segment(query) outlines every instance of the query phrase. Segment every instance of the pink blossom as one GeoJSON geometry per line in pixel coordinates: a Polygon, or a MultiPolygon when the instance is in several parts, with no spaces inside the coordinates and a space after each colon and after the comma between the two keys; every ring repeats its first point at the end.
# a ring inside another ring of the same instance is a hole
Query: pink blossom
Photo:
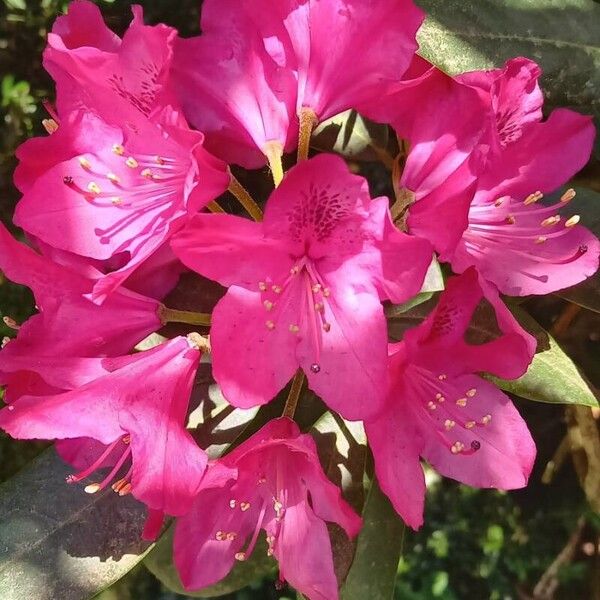
{"type": "Polygon", "coordinates": [[[225,160],[253,168],[262,165],[269,146],[274,144],[282,151],[291,151],[297,140],[297,112],[304,108],[310,109],[318,120],[324,120],[340,112],[379,97],[394,82],[398,81],[408,66],[417,47],[415,36],[424,14],[409,0],[285,0],[275,3],[268,0],[209,0],[203,3],[202,36],[177,42],[174,66],[175,77],[185,111],[192,123],[207,134],[208,147],[225,160]]]}
{"type": "Polygon", "coordinates": [[[151,350],[136,355],[113,358],[96,359],[42,358],[35,365],[36,372],[51,385],[58,383],[64,385],[63,373],[82,380],[71,382],[71,390],[54,395],[22,397],[0,411],[0,426],[13,437],[20,439],[66,439],[89,438],[99,443],[102,452],[85,470],[70,477],[68,481],[73,483],[92,476],[116,452],[119,456],[110,472],[101,482],[89,484],[85,491],[92,493],[111,485],[116,492],[131,493],[151,509],[178,516],[188,510],[199,487],[207,465],[207,457],[185,429],[188,402],[201,354],[193,340],[179,337],[151,350]]]}
{"type": "Polygon", "coordinates": [[[425,483],[419,457],[423,457],[441,474],[475,487],[509,489],[525,487],[535,458],[535,446],[526,425],[507,396],[477,374],[483,371],[505,378],[517,378],[525,372],[535,352],[536,340],[521,328],[490,285],[481,280],[474,269],[469,269],[463,275],[450,279],[437,307],[421,325],[407,332],[402,342],[390,345],[390,365],[392,381],[387,406],[375,420],[365,423],[368,439],[374,455],[378,481],[406,523],[415,529],[422,525],[425,483]],[[472,315],[483,298],[493,307],[501,335],[492,341],[469,345],[465,337],[472,315]]]}
{"type": "Polygon", "coordinates": [[[228,401],[241,408],[269,402],[301,367],[308,376],[309,385],[330,407],[351,419],[359,419],[378,410],[385,396],[387,328],[380,300],[403,302],[418,293],[431,260],[431,248],[427,242],[401,234],[391,223],[387,198],[370,199],[365,179],[350,174],[343,160],[332,155],[320,155],[291,169],[267,202],[263,223],[228,215],[197,215],[173,241],[174,251],[189,268],[230,288],[213,311],[211,335],[214,375],[228,401]]]}
{"type": "Polygon", "coordinates": [[[132,130],[109,125],[93,113],[80,111],[63,120],[57,132],[47,137],[28,141],[17,151],[21,163],[14,178],[24,194],[17,207],[14,221],[33,236],[55,248],[102,261],[112,261],[111,272],[100,278],[94,287],[93,296],[96,301],[102,301],[142,264],[161,248],[175,230],[182,226],[189,217],[227,189],[231,177],[225,165],[208,154],[202,147],[203,135],[178,126],[175,118],[173,125],[157,125],[147,121],[132,130]]]}
{"type": "Polygon", "coordinates": [[[220,461],[224,466],[237,469],[237,479],[224,487],[200,491],[190,512],[178,519],[174,539],[174,558],[182,581],[187,589],[196,590],[218,582],[228,574],[236,560],[243,561],[251,556],[261,529],[265,530],[270,553],[279,561],[281,579],[286,580],[310,600],[334,600],[338,598],[337,582],[334,574],[331,545],[325,521],[337,523],[353,538],[361,527],[361,520],[341,497],[339,488],[329,481],[321,468],[313,439],[308,435],[301,434],[297,425],[286,417],[271,422],[220,461]]]}
{"type": "Polygon", "coordinates": [[[48,45],[44,53],[44,65],[56,82],[58,113],[63,116],[82,108],[92,110],[108,123],[119,126],[126,122],[133,126],[157,117],[166,105],[175,105],[175,98],[170,85],[170,73],[176,30],[164,25],[144,26],[142,6],[132,7],[134,18],[122,40],[106,27],[98,8],[87,0],[76,0],[70,3],[67,15],[58,18],[48,36],[48,45]]]}
{"type": "Polygon", "coordinates": [[[0,353],[0,372],[16,356],[30,358],[42,356],[59,357],[75,356],[80,357],[118,355],[129,351],[148,335],[160,328],[159,302],[122,288],[118,289],[101,307],[91,302],[83,296],[91,291],[96,279],[88,277],[69,268],[55,263],[14,239],[0,223],[0,269],[9,279],[32,289],[39,312],[21,326],[16,339],[10,341],[0,353]]]}

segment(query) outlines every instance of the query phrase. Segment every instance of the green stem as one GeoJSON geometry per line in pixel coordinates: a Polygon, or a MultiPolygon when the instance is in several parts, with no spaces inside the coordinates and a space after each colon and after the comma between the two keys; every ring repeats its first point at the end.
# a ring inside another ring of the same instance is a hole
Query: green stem
{"type": "Polygon", "coordinates": [[[162,305],[159,309],[159,316],[163,324],[174,322],[207,327],[210,327],[211,323],[211,314],[207,313],[202,313],[172,309],[166,307],[162,305]]]}

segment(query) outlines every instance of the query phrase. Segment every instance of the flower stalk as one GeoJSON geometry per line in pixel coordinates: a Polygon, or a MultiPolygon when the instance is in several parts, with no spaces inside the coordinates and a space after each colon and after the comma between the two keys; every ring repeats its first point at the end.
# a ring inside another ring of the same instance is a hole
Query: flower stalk
{"type": "Polygon", "coordinates": [[[305,378],[303,371],[299,369],[293,379],[292,383],[282,416],[293,419],[297,406],[304,382],[305,378]]]}
{"type": "Polygon", "coordinates": [[[261,209],[249,193],[235,177],[231,174],[231,181],[228,190],[238,201],[253,219],[258,222],[262,221],[263,217],[263,213],[261,209]]]}
{"type": "Polygon", "coordinates": [[[299,138],[297,158],[298,162],[305,160],[308,158],[311,137],[315,127],[318,123],[318,119],[314,111],[310,108],[306,107],[301,107],[299,114],[299,119],[300,123],[299,130],[299,138]]]}
{"type": "Polygon", "coordinates": [[[159,309],[159,316],[163,324],[172,323],[182,323],[199,326],[210,327],[211,325],[211,313],[202,313],[172,309],[168,308],[163,305],[161,305],[159,309]]]}

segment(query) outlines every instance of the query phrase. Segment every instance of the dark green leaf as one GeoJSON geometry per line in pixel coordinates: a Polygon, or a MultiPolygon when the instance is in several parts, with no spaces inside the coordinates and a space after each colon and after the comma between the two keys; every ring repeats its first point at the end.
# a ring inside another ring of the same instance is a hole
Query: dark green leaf
{"type": "Polygon", "coordinates": [[[363,600],[369,598],[380,600],[392,600],[398,564],[401,555],[404,532],[404,525],[395,512],[390,502],[374,480],[363,511],[363,527],[358,537],[356,554],[341,594],[342,600],[363,600]]]}
{"type": "Polygon", "coordinates": [[[253,582],[266,576],[276,571],[276,564],[273,558],[267,556],[267,543],[262,535],[257,542],[255,550],[247,561],[237,562],[228,576],[218,583],[200,591],[190,592],[184,588],[173,562],[172,552],[173,530],[173,525],[156,545],[154,549],[149,553],[144,562],[148,569],[171,591],[191,597],[200,598],[209,598],[222,596],[240,590],[253,582]]]}
{"type": "Polygon", "coordinates": [[[51,449],[44,452],[27,467],[0,487],[0,599],[7,600],[33,599],[38,600],[79,600],[91,597],[121,578],[142,559],[148,545],[140,540],[146,509],[130,496],[118,497],[111,489],[92,495],[86,494],[81,487],[66,485],[65,478],[71,471],[51,449]]]}
{"type": "Polygon", "coordinates": [[[418,0],[429,16],[419,35],[421,53],[435,64],[452,74],[471,70],[498,67],[507,59],[516,56],[527,56],[539,62],[543,68],[545,90],[551,104],[576,106],[585,111],[600,112],[600,6],[592,0],[481,0],[469,2],[462,0],[418,0]]]}

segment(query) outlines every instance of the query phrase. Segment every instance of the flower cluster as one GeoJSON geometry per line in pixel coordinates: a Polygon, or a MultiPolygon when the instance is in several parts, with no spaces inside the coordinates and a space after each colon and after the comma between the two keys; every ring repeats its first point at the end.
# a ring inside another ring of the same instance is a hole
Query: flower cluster
{"type": "Polygon", "coordinates": [[[200,37],[182,40],[170,26],[145,26],[139,6],[122,40],[106,27],[96,6],[88,0],[74,0],[49,34],[43,62],[56,84],[56,102],[45,124],[48,134],[20,146],[15,181],[22,195],[13,220],[27,234],[27,246],[0,227],[0,269],[11,279],[32,289],[38,311],[0,351],[0,384],[6,386],[0,426],[14,438],[55,440],[60,455],[74,467],[68,483],[84,481],[88,494],[110,487],[120,495],[131,493],[149,509],[144,536],[156,539],[166,516],[175,517],[174,559],[185,587],[194,590],[213,584],[252,554],[262,529],[281,576],[312,600],[330,600],[339,597],[326,521],[339,524],[351,538],[358,534],[362,521],[323,472],[313,439],[292,420],[302,381],[342,418],[364,422],[378,482],[406,523],[415,528],[422,524],[425,486],[421,457],[442,474],[473,486],[509,489],[525,486],[536,454],[532,437],[509,398],[481,375],[482,371],[510,380],[525,373],[536,351],[536,340],[519,325],[499,295],[544,294],[579,283],[597,270],[600,242],[573,217],[563,219],[559,210],[576,195],[569,189],[554,204],[543,201],[585,166],[595,133],[590,118],[560,108],[543,120],[539,66],[523,57],[508,61],[503,68],[450,77],[417,55],[416,33],[425,15],[409,0],[204,0],[200,37]],[[393,164],[394,203],[386,197],[371,198],[368,184],[337,155],[324,153],[308,158],[311,133],[317,124],[349,108],[394,129],[405,151],[393,164]],[[294,379],[284,414],[222,456],[212,460],[186,427],[194,381],[203,353],[210,356],[213,375],[229,405],[244,409],[269,403],[294,379]],[[191,330],[142,351],[137,346],[171,320],[175,312],[162,304],[186,269],[227,288],[210,315],[210,338],[191,330]],[[384,306],[408,302],[421,291],[433,258],[448,264],[449,277],[437,304],[422,322],[391,344],[384,306]],[[275,186],[263,210],[232,174],[231,165],[248,169],[271,168],[275,186]],[[467,336],[472,317],[482,302],[496,316],[497,336],[476,343],[467,336]],[[255,219],[224,213],[216,200],[229,190],[255,219]],[[282,156],[298,148],[298,162],[284,173],[282,156]]]}

